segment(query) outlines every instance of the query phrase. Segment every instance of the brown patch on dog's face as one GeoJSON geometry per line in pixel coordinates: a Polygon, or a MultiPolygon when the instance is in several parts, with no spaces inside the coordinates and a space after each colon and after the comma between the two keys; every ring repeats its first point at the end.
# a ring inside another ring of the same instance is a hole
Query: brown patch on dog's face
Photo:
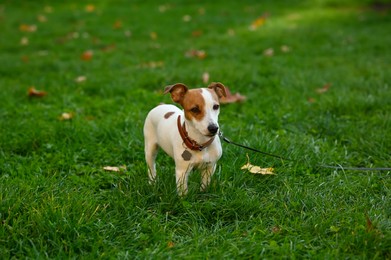
{"type": "Polygon", "coordinates": [[[205,114],[205,101],[202,95],[202,90],[200,89],[192,89],[194,90],[189,90],[183,98],[182,102],[180,103],[183,108],[185,113],[185,117],[189,120],[195,119],[196,121],[200,121],[204,118],[205,114]]]}

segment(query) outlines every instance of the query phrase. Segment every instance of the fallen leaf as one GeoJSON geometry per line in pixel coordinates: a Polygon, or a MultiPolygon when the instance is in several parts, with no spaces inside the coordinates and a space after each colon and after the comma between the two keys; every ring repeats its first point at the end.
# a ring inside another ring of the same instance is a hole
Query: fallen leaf
{"type": "Polygon", "coordinates": [[[155,68],[162,67],[164,66],[164,62],[162,61],[151,61],[149,62],[143,63],[138,66],[141,68],[150,68],[154,69],[155,68]]]}
{"type": "Polygon", "coordinates": [[[202,79],[203,83],[207,84],[209,81],[209,79],[210,77],[208,72],[204,72],[202,75],[202,79]]]}
{"type": "Polygon", "coordinates": [[[53,12],[53,8],[50,6],[45,6],[44,8],[44,12],[48,13],[52,13],[53,12]]]}
{"type": "Polygon", "coordinates": [[[235,30],[233,29],[228,29],[227,33],[229,37],[230,36],[235,36],[235,30]]]}
{"type": "Polygon", "coordinates": [[[250,30],[255,30],[260,27],[264,25],[266,21],[266,19],[268,15],[266,12],[265,14],[264,14],[256,19],[256,20],[253,21],[250,26],[250,30]]]}
{"type": "Polygon", "coordinates": [[[157,40],[158,36],[156,32],[151,32],[150,34],[150,38],[153,40],[157,40]]]}
{"type": "Polygon", "coordinates": [[[42,23],[48,22],[47,21],[47,17],[43,15],[38,15],[37,18],[38,21],[42,23]]]}
{"type": "Polygon", "coordinates": [[[36,88],[32,86],[32,88],[31,86],[28,90],[28,96],[31,97],[42,97],[47,95],[47,92],[43,91],[38,91],[40,90],[34,89],[36,88]]]}
{"type": "Polygon", "coordinates": [[[84,52],[83,52],[81,56],[80,57],[82,60],[87,61],[91,60],[93,56],[93,52],[92,50],[88,50],[84,52]]]}
{"type": "Polygon", "coordinates": [[[59,120],[63,121],[70,120],[74,117],[74,114],[72,113],[64,112],[64,114],[63,112],[59,118],[59,120]]]}
{"type": "Polygon", "coordinates": [[[33,25],[22,24],[19,26],[19,30],[23,32],[35,32],[37,30],[37,26],[33,24],[33,25]]]}
{"type": "Polygon", "coordinates": [[[190,15],[184,15],[182,18],[183,21],[186,22],[190,22],[192,18],[190,15]]]}
{"type": "Polygon", "coordinates": [[[291,50],[289,46],[285,45],[282,45],[280,49],[281,49],[281,51],[285,53],[290,52],[290,50],[291,50]]]}
{"type": "Polygon", "coordinates": [[[367,214],[365,215],[366,219],[366,231],[369,232],[373,230],[374,228],[373,224],[371,220],[367,214]]]}
{"type": "Polygon", "coordinates": [[[83,82],[87,80],[87,77],[85,76],[77,76],[79,77],[75,78],[75,82],[78,83],[79,83],[83,82]]]}
{"type": "Polygon", "coordinates": [[[167,247],[169,248],[173,248],[175,246],[174,242],[170,241],[167,243],[167,247]]]}
{"type": "Polygon", "coordinates": [[[246,98],[247,97],[243,96],[239,93],[231,94],[231,93],[228,87],[225,87],[226,92],[226,96],[221,98],[220,101],[220,103],[224,104],[231,103],[241,102],[245,100],[246,98]]]}
{"type": "Polygon", "coordinates": [[[91,4],[89,4],[85,6],[85,11],[90,13],[95,11],[96,7],[95,9],[95,5],[91,4]]]}
{"type": "Polygon", "coordinates": [[[29,39],[26,37],[22,37],[20,41],[20,45],[26,46],[29,45],[29,39]]]}
{"type": "Polygon", "coordinates": [[[129,38],[130,37],[132,36],[132,32],[130,30],[126,30],[125,32],[124,30],[124,35],[129,38]]]}
{"type": "Polygon", "coordinates": [[[274,168],[262,168],[259,166],[257,166],[250,164],[248,155],[246,155],[248,160],[247,164],[244,165],[240,168],[243,170],[247,170],[251,173],[255,174],[268,175],[273,175],[274,173],[274,168]]]}
{"type": "Polygon", "coordinates": [[[269,57],[273,56],[274,54],[274,49],[273,48],[269,48],[265,50],[264,49],[263,55],[269,57]]]}
{"type": "Polygon", "coordinates": [[[203,31],[201,30],[196,30],[192,32],[192,37],[200,37],[203,33],[203,31]]]}
{"type": "Polygon", "coordinates": [[[279,226],[276,226],[272,227],[271,231],[276,234],[280,233],[281,232],[281,228],[279,226]]]}
{"type": "Polygon", "coordinates": [[[124,165],[122,166],[118,166],[120,167],[114,166],[106,166],[102,168],[107,171],[120,172],[128,170],[126,169],[128,168],[124,165]]]}
{"type": "Polygon", "coordinates": [[[205,51],[203,50],[190,50],[186,52],[185,56],[188,57],[192,58],[205,59],[207,55],[205,51]]]}
{"type": "Polygon", "coordinates": [[[169,8],[169,5],[160,5],[158,8],[159,12],[162,13],[166,12],[169,8]]]}
{"type": "Polygon", "coordinates": [[[329,83],[325,84],[322,88],[318,88],[316,91],[317,93],[322,94],[328,91],[331,85],[332,84],[329,83]]]}
{"type": "Polygon", "coordinates": [[[100,49],[104,52],[108,52],[112,51],[116,49],[116,45],[115,44],[111,44],[109,45],[104,46],[100,49]]]}
{"type": "Polygon", "coordinates": [[[116,20],[114,24],[113,25],[114,30],[115,29],[119,29],[122,28],[123,24],[122,26],[122,21],[120,20],[116,20]]]}
{"type": "Polygon", "coordinates": [[[21,57],[21,60],[26,63],[29,62],[29,56],[25,55],[21,57]]]}

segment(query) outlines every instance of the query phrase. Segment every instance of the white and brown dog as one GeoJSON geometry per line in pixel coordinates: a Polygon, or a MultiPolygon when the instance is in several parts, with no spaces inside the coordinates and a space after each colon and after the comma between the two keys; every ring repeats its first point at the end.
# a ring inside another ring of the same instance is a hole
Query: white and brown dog
{"type": "Polygon", "coordinates": [[[220,109],[219,100],[221,97],[226,96],[226,91],[224,85],[220,83],[211,83],[208,88],[188,89],[184,84],[178,83],[166,87],[164,94],[170,92],[172,100],[182,106],[183,110],[173,105],[160,105],[151,110],[147,116],[144,126],[145,150],[145,156],[148,167],[149,180],[152,184],[156,177],[156,168],[155,161],[159,146],[169,155],[174,159],[177,188],[178,194],[182,196],[186,194],[188,190],[188,178],[190,171],[194,168],[200,168],[202,179],[201,189],[203,190],[208,186],[216,168],[216,163],[222,155],[222,150],[220,141],[218,135],[219,130],[218,117],[220,109]]]}

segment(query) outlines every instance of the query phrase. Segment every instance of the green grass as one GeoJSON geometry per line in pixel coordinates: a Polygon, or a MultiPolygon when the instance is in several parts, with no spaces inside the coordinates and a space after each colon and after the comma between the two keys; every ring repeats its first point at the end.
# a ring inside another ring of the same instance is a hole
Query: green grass
{"type": "Polygon", "coordinates": [[[249,258],[382,259],[391,258],[391,172],[330,170],[316,167],[317,163],[364,167],[390,167],[391,135],[391,57],[390,8],[386,5],[375,10],[371,1],[339,1],[329,0],[307,1],[214,1],[208,3],[172,1],[89,1],[6,1],[0,3],[0,258],[173,258],[177,259],[232,258],[249,258]],[[218,81],[248,97],[245,103],[222,106],[219,122],[226,136],[235,141],[269,152],[296,159],[301,162],[285,162],[223,144],[224,153],[208,192],[199,193],[199,175],[192,174],[189,195],[182,200],[176,196],[173,161],[161,153],[158,159],[158,182],[149,187],[144,160],[142,128],[146,113],[160,102],[171,102],[170,97],[161,95],[164,86],[180,81],[192,87],[204,86],[201,75],[208,71],[211,81],[218,81]],[[275,167],[275,176],[258,176],[239,170],[247,161],[247,152],[251,163],[265,167],[275,167]],[[48,92],[44,98],[28,98],[27,91],[31,85],[48,92]],[[251,23],[265,12],[269,14],[264,25],[254,31],[248,30],[251,23]],[[203,50],[208,54],[205,59],[190,58],[185,55],[190,49],[203,50]],[[126,165],[127,171],[120,173],[103,171],[103,167],[126,165]],[[22,24],[38,26],[35,32],[24,32],[19,29],[22,24]],[[95,53],[89,62],[79,58],[88,49],[95,53]],[[71,120],[58,120],[63,112],[74,113],[71,120]],[[316,90],[327,84],[332,84],[327,92],[320,94],[316,90]],[[268,58],[263,51],[273,47],[274,55],[268,58]],[[95,10],[86,13],[86,5],[93,2],[95,10]],[[78,76],[86,76],[86,82],[74,82],[78,76]],[[20,45],[22,37],[27,37],[28,45],[20,45]],[[289,46],[290,52],[280,51],[283,45],[289,46]],[[192,17],[189,22],[182,21],[185,15],[192,17]]]}

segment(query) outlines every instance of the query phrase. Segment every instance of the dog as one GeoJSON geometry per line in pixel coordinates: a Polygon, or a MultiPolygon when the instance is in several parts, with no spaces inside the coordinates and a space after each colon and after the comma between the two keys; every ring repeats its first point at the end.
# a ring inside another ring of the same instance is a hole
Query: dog
{"type": "Polygon", "coordinates": [[[146,118],[144,126],[145,157],[148,168],[149,183],[153,183],[156,178],[156,166],[155,161],[159,147],[175,160],[175,172],[177,189],[177,193],[181,196],[187,195],[188,189],[188,180],[189,174],[195,167],[201,170],[201,190],[205,190],[210,183],[211,178],[215,171],[217,162],[222,155],[222,148],[218,134],[219,130],[218,118],[220,110],[220,105],[219,100],[226,95],[226,87],[221,83],[212,83],[206,88],[190,89],[185,85],[180,83],[165,87],[164,94],[170,93],[172,100],[176,103],[180,104],[183,110],[180,110],[177,106],[168,104],[162,104],[156,107],[149,112],[146,118]]]}

